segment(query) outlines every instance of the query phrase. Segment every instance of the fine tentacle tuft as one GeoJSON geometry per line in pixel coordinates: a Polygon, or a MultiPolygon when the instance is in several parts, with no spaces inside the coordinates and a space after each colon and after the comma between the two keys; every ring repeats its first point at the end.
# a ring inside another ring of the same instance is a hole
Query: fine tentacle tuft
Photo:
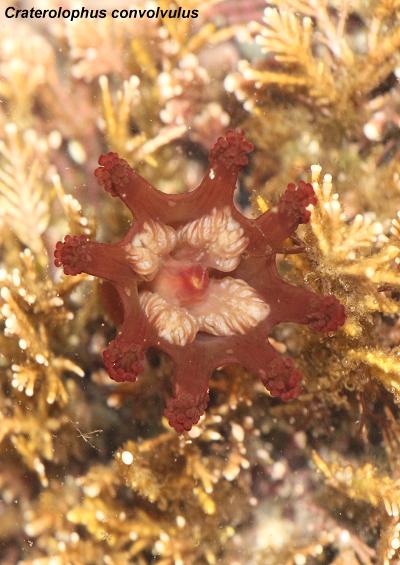
{"type": "Polygon", "coordinates": [[[268,367],[266,376],[262,380],[263,383],[273,397],[277,397],[284,401],[288,401],[298,397],[301,391],[301,386],[300,384],[302,377],[301,373],[295,368],[292,360],[288,358],[278,357],[272,361],[268,367]]]}
{"type": "Polygon", "coordinates": [[[284,215],[295,224],[303,224],[308,223],[311,213],[307,208],[310,205],[315,205],[317,201],[312,184],[301,181],[297,187],[294,183],[288,184],[287,188],[279,203],[279,212],[284,215]]]}
{"type": "Polygon", "coordinates": [[[344,307],[334,296],[326,296],[319,302],[318,311],[308,314],[308,321],[309,325],[313,330],[321,332],[331,332],[335,331],[344,324],[346,317],[344,307]]]}
{"type": "Polygon", "coordinates": [[[95,175],[102,187],[114,197],[118,196],[120,191],[128,184],[130,179],[131,169],[129,165],[125,160],[120,158],[115,152],[111,152],[101,155],[98,162],[100,166],[95,171],[95,175]]]}
{"type": "Polygon", "coordinates": [[[168,400],[164,413],[170,424],[178,433],[185,431],[189,431],[193,425],[197,423],[207,407],[209,399],[208,391],[207,391],[197,396],[184,392],[175,397],[168,400]]]}
{"type": "Polygon", "coordinates": [[[90,260],[90,254],[87,245],[89,241],[88,237],[83,235],[76,236],[70,235],[66,235],[63,242],[59,241],[56,245],[54,255],[55,259],[54,262],[57,267],[61,267],[62,266],[66,275],[76,275],[84,272],[86,263],[90,260]]]}
{"type": "Polygon", "coordinates": [[[228,130],[225,136],[219,138],[211,150],[209,159],[211,166],[221,163],[229,170],[232,169],[239,169],[248,164],[248,154],[253,151],[253,146],[245,137],[241,130],[228,130]]]}
{"type": "Polygon", "coordinates": [[[128,381],[135,382],[139,374],[143,372],[144,366],[144,351],[139,347],[129,343],[123,345],[116,340],[109,343],[107,348],[103,353],[103,357],[104,363],[109,374],[112,379],[118,382],[128,381]]]}

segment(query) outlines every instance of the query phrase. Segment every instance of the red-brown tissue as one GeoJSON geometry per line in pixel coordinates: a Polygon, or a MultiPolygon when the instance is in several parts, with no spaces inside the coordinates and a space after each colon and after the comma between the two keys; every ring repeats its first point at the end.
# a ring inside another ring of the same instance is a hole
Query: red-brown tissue
{"type": "Polygon", "coordinates": [[[255,219],[245,218],[234,205],[233,197],[239,172],[248,162],[248,155],[254,148],[241,131],[229,131],[216,142],[209,155],[209,166],[200,184],[195,190],[179,195],[164,194],[152,186],[115,153],[101,155],[95,174],[101,186],[114,197],[119,197],[130,210],[134,218],[132,225],[122,240],[114,244],[98,243],[82,236],[69,235],[55,246],[55,265],[63,267],[66,275],[74,275],[84,272],[104,279],[119,297],[116,318],[122,320],[116,337],[108,346],[103,355],[105,365],[112,379],[119,381],[135,381],[142,371],[146,349],[157,348],[170,356],[174,363],[173,396],[166,401],[165,415],[178,433],[189,429],[198,421],[208,405],[208,381],[213,369],[230,364],[238,364],[257,374],[272,396],[287,401],[299,396],[301,375],[290,358],[281,356],[267,340],[274,326],[284,321],[307,325],[317,332],[334,332],[345,322],[344,308],[333,295],[324,296],[287,283],[279,276],[276,265],[276,254],[281,251],[282,243],[310,218],[309,206],[317,202],[312,186],[307,183],[289,184],[276,206],[255,219]],[[241,296],[252,305],[241,313],[241,296]],[[232,252],[231,235],[237,233],[236,251],[232,252]],[[212,232],[209,227],[212,222],[220,222],[212,232]],[[210,233],[216,233],[219,239],[215,242],[210,233]],[[224,296],[224,290],[231,292],[232,296],[224,296]],[[234,294],[238,284],[239,294],[234,294]],[[171,329],[174,320],[177,326],[171,329]]]}

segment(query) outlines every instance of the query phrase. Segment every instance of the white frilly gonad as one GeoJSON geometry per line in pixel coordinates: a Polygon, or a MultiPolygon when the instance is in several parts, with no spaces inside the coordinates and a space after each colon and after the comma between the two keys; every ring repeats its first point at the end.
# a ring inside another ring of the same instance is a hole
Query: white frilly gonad
{"type": "Polygon", "coordinates": [[[140,288],[140,303],[151,324],[155,327],[160,337],[173,344],[183,346],[193,341],[199,331],[218,336],[225,336],[242,334],[254,327],[268,316],[270,309],[252,287],[242,280],[221,274],[235,271],[248,244],[242,228],[232,215],[229,207],[213,210],[208,214],[175,230],[170,226],[152,221],[145,222],[126,249],[132,268],[145,282],[140,288]],[[213,279],[213,271],[219,275],[213,279]]]}

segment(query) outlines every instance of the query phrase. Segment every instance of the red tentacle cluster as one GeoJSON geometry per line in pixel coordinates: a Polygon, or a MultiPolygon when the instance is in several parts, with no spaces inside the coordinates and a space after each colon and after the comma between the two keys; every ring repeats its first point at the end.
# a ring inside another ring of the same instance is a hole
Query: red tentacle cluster
{"type": "Polygon", "coordinates": [[[111,378],[117,382],[125,382],[127,381],[134,382],[140,373],[142,373],[144,368],[144,352],[142,348],[136,347],[131,343],[122,344],[117,339],[110,342],[107,348],[103,353],[103,358],[104,364],[111,378]]]}
{"type": "Polygon", "coordinates": [[[210,152],[210,162],[213,166],[214,163],[223,163],[227,169],[239,169],[248,164],[248,159],[247,155],[253,151],[253,146],[244,136],[243,132],[230,130],[227,133],[225,137],[219,138],[213,147],[210,152]]]}
{"type": "Polygon", "coordinates": [[[310,204],[315,205],[317,201],[312,185],[301,180],[298,186],[293,183],[288,184],[287,188],[280,200],[279,205],[279,211],[284,214],[294,222],[292,223],[301,224],[308,223],[311,213],[307,208],[310,204]]]}
{"type": "Polygon", "coordinates": [[[233,205],[233,196],[239,171],[247,162],[253,147],[240,131],[230,131],[216,142],[209,155],[210,165],[200,185],[194,190],[181,195],[166,195],[154,188],[114,152],[101,156],[95,175],[106,191],[122,200],[132,212],[135,220],[123,239],[115,244],[101,244],[81,236],[68,236],[56,245],[55,264],[64,267],[65,274],[77,274],[83,271],[109,281],[104,290],[111,289],[107,303],[115,305],[116,319],[121,321],[117,337],[104,352],[104,363],[111,377],[117,381],[135,381],[143,369],[144,355],[149,347],[157,348],[171,357],[175,365],[172,397],[166,400],[165,416],[178,432],[190,429],[205,411],[208,401],[208,379],[214,369],[229,364],[240,364],[256,374],[274,397],[287,401],[299,396],[301,375],[290,358],[281,357],[267,339],[274,325],[289,321],[307,325],[315,331],[330,332],[337,330],[345,321],[344,307],[332,296],[321,296],[306,289],[294,286],[281,279],[276,268],[276,256],[286,238],[293,234],[299,224],[309,222],[309,206],[317,202],[312,186],[306,183],[289,184],[276,206],[256,219],[246,219],[233,205]]]}
{"type": "Polygon", "coordinates": [[[84,265],[89,261],[90,255],[87,248],[87,244],[89,240],[87,236],[83,235],[77,236],[68,235],[64,238],[64,242],[57,242],[54,254],[55,260],[55,265],[59,267],[63,266],[65,274],[70,275],[76,275],[82,273],[84,269],[84,265]]]}
{"type": "Polygon", "coordinates": [[[108,192],[114,197],[118,197],[118,188],[121,189],[129,183],[130,168],[127,162],[119,157],[117,153],[111,152],[107,154],[102,155],[99,159],[99,164],[102,165],[95,170],[95,175],[99,182],[107,192],[108,192]]]}
{"type": "Polygon", "coordinates": [[[343,325],[345,321],[345,312],[343,306],[338,302],[334,296],[325,296],[316,306],[316,310],[308,315],[307,320],[309,327],[315,331],[322,332],[333,332],[337,330],[337,328],[343,325]]]}
{"type": "Polygon", "coordinates": [[[268,367],[268,371],[262,381],[265,386],[269,391],[272,397],[280,398],[283,401],[288,401],[298,397],[301,391],[301,383],[302,375],[294,366],[293,361],[289,358],[282,358],[275,358],[268,367]]]}
{"type": "Polygon", "coordinates": [[[205,411],[209,401],[209,397],[208,390],[204,391],[196,397],[187,392],[183,392],[177,396],[168,399],[164,413],[172,427],[179,433],[184,431],[188,431],[192,428],[193,423],[197,423],[200,418],[205,411]]]}

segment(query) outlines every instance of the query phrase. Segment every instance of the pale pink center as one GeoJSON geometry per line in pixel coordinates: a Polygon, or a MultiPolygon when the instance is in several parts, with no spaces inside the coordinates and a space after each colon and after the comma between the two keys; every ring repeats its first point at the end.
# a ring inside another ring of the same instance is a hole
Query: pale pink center
{"type": "Polygon", "coordinates": [[[126,249],[134,270],[142,276],[144,282],[139,295],[141,305],[149,320],[156,328],[160,337],[174,344],[181,345],[192,342],[200,330],[217,336],[243,334],[266,318],[270,309],[253,288],[243,281],[229,276],[218,278],[210,277],[210,270],[215,269],[223,273],[235,270],[248,243],[241,226],[233,218],[228,207],[214,210],[209,214],[176,230],[168,226],[154,222],[147,222],[126,249]]]}
{"type": "Polygon", "coordinates": [[[209,278],[208,269],[204,267],[199,263],[193,263],[189,261],[179,260],[169,257],[164,263],[149,287],[150,290],[157,293],[171,304],[190,308],[190,305],[202,301],[207,293],[209,286],[209,278]]]}

